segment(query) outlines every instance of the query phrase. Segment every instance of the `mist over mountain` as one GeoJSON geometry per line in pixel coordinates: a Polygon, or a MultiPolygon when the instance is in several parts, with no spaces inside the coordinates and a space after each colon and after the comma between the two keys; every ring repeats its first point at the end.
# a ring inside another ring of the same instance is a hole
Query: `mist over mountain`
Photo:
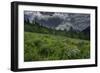
{"type": "Polygon", "coordinates": [[[46,27],[58,30],[63,30],[70,31],[68,30],[72,29],[76,31],[82,31],[88,28],[90,28],[90,14],[86,14],[74,13],[69,13],[55,12],[46,12],[32,11],[24,11],[24,18],[27,22],[28,19],[31,24],[34,20],[35,21],[38,22],[40,25],[46,27]]]}

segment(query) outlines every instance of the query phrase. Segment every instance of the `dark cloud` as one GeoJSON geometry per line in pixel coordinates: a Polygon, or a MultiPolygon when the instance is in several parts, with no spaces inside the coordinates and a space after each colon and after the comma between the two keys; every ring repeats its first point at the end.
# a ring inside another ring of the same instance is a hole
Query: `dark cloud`
{"type": "Polygon", "coordinates": [[[53,16],[54,12],[39,12],[43,15],[46,15],[53,16]]]}

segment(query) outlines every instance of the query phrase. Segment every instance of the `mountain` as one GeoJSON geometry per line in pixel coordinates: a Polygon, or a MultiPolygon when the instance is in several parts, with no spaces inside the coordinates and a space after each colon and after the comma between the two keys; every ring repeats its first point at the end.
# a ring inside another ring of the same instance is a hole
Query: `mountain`
{"type": "Polygon", "coordinates": [[[88,14],[70,14],[71,21],[73,24],[73,26],[72,27],[76,30],[82,31],[88,27],[90,26],[90,15],[88,14]]]}
{"type": "Polygon", "coordinates": [[[84,32],[86,34],[90,35],[90,27],[88,27],[81,32],[84,32]]]}
{"type": "Polygon", "coordinates": [[[88,14],[74,13],[69,13],[55,12],[46,12],[32,11],[24,11],[24,18],[25,20],[29,19],[29,22],[32,23],[34,21],[38,22],[40,25],[46,27],[58,30],[64,30],[69,31],[71,27],[74,31],[79,31],[80,32],[84,30],[88,27],[90,26],[90,15],[88,14]]]}

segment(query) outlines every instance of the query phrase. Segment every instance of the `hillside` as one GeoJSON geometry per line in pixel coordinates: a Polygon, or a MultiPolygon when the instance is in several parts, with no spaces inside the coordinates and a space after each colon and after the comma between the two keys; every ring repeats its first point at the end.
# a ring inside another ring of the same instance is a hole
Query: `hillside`
{"type": "Polygon", "coordinates": [[[71,27],[69,31],[63,30],[57,30],[53,28],[49,28],[38,23],[39,22],[34,21],[31,23],[25,21],[24,27],[24,31],[29,32],[41,33],[46,34],[58,35],[63,36],[67,36],[67,37],[81,39],[86,40],[90,40],[90,33],[88,33],[89,31],[88,29],[85,33],[85,30],[80,32],[78,31],[76,31],[72,28],[71,27]]]}
{"type": "Polygon", "coordinates": [[[83,40],[74,39],[63,36],[59,36],[59,35],[57,36],[49,34],[43,34],[31,32],[25,32],[24,35],[24,45],[25,43],[24,48],[25,46],[24,53],[24,61],[41,61],[46,60],[44,61],[49,60],[63,60],[78,59],[85,59],[90,58],[90,45],[89,41],[83,40]]]}

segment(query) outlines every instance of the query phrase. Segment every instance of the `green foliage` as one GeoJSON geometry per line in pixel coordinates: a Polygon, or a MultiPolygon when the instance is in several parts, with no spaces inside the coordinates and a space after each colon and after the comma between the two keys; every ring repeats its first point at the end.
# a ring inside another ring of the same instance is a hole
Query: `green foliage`
{"type": "Polygon", "coordinates": [[[24,35],[24,61],[41,61],[45,60],[43,61],[50,60],[62,60],[77,59],[85,59],[90,58],[90,43],[89,41],[76,39],[69,38],[65,36],[54,35],[48,34],[35,33],[29,32],[25,32],[24,35]]]}
{"type": "Polygon", "coordinates": [[[67,32],[65,29],[64,31],[58,30],[53,29],[44,27],[42,26],[37,22],[33,21],[33,23],[29,23],[29,21],[27,21],[26,23],[25,21],[24,30],[24,31],[29,32],[33,32],[38,33],[49,34],[58,35],[62,36],[60,35],[65,36],[72,38],[75,38],[87,40],[90,40],[90,34],[86,34],[83,32],[77,32],[73,31],[72,27],[69,32],[68,30],[67,32]]]}

